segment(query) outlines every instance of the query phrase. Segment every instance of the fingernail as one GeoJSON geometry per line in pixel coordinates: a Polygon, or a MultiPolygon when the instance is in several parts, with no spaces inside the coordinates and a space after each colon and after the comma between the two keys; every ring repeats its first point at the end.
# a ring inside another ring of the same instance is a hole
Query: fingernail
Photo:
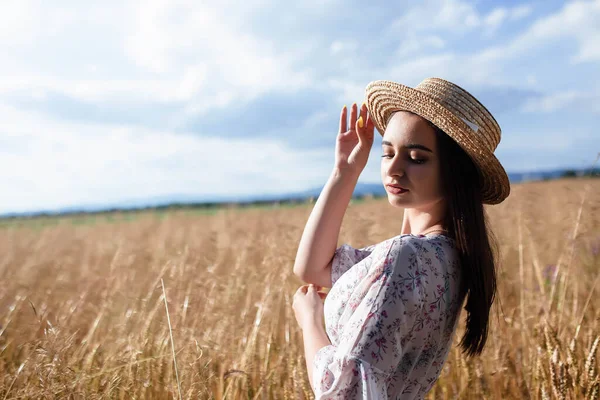
{"type": "Polygon", "coordinates": [[[360,128],[361,127],[362,129],[363,125],[363,120],[361,115],[358,120],[358,124],[360,128]]]}

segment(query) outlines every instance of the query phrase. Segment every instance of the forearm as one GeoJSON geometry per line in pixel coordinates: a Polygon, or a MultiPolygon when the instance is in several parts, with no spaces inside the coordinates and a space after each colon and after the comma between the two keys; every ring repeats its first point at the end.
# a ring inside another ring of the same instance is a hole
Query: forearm
{"type": "Polygon", "coordinates": [[[307,370],[311,388],[314,388],[313,377],[313,364],[316,353],[322,348],[331,344],[324,327],[323,324],[315,322],[314,323],[306,324],[303,328],[304,347],[307,370]]]}
{"type": "Polygon", "coordinates": [[[316,202],[307,222],[300,241],[294,265],[294,273],[301,277],[310,274],[311,270],[325,268],[332,258],[336,248],[343,217],[346,211],[358,179],[358,174],[350,172],[342,172],[334,169],[316,202]]]}

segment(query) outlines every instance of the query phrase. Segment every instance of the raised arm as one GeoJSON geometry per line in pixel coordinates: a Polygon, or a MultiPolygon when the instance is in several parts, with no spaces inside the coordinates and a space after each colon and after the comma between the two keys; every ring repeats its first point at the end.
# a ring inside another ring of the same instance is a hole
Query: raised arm
{"type": "Polygon", "coordinates": [[[347,129],[347,110],[345,106],[342,110],[340,120],[340,128],[336,143],[336,159],[334,168],[311,213],[302,235],[297,253],[293,270],[296,275],[307,282],[326,287],[331,287],[331,262],[336,248],[342,221],[360,174],[366,165],[373,140],[374,125],[367,113],[367,109],[365,105],[361,107],[359,120],[357,120],[358,109],[354,103],[350,113],[350,129],[347,129]]]}
{"type": "Polygon", "coordinates": [[[331,287],[331,279],[330,274],[331,262],[336,248],[342,221],[358,179],[357,176],[336,169],[332,173],[318,198],[307,222],[301,238],[294,266],[294,273],[304,281],[326,287],[331,287]]]}

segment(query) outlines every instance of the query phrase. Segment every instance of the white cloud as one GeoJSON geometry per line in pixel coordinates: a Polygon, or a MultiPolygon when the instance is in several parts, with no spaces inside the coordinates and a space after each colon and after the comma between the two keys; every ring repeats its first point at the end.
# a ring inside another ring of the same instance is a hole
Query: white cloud
{"type": "Polygon", "coordinates": [[[492,10],[488,15],[483,18],[483,25],[486,30],[486,34],[491,35],[506,21],[515,21],[527,17],[532,13],[533,9],[530,5],[521,5],[511,8],[499,7],[492,10]]]}
{"type": "Polygon", "coordinates": [[[404,57],[411,54],[429,50],[439,50],[445,48],[445,41],[439,36],[435,35],[431,35],[419,37],[411,32],[406,35],[396,52],[395,56],[400,57],[404,57]]]}
{"type": "Polygon", "coordinates": [[[330,51],[333,55],[349,53],[355,52],[358,46],[358,43],[354,41],[342,40],[336,40],[331,43],[330,47],[330,51]]]}
{"type": "Polygon", "coordinates": [[[391,31],[404,34],[422,32],[426,31],[456,33],[463,33],[482,28],[489,34],[495,31],[507,20],[514,21],[528,16],[532,11],[532,7],[528,5],[522,5],[511,8],[499,7],[494,9],[487,15],[480,14],[473,4],[462,0],[431,0],[422,2],[417,2],[391,24],[391,31]]]}
{"type": "Polygon", "coordinates": [[[532,13],[533,9],[534,8],[530,5],[522,5],[512,8],[509,14],[509,18],[512,20],[516,20],[524,18],[528,16],[532,13]]]}
{"type": "MultiPolygon", "coordinates": [[[[382,71],[382,75],[394,77],[402,77],[402,81],[411,84],[415,84],[426,76],[435,76],[441,73],[448,79],[475,85],[503,85],[514,86],[519,84],[514,75],[507,73],[507,66],[514,66],[513,61],[520,57],[526,58],[534,50],[545,50],[558,40],[573,40],[576,45],[572,46],[576,53],[571,60],[574,63],[600,61],[600,24],[595,23],[600,20],[600,0],[589,2],[578,1],[567,3],[561,10],[538,19],[527,29],[513,38],[507,43],[485,48],[473,53],[464,54],[448,51],[432,55],[430,54],[406,61],[404,57],[393,58],[388,69],[382,71]]],[[[535,85],[538,81],[529,74],[524,79],[524,84],[535,85]]],[[[526,15],[527,9],[512,12],[518,16],[526,15]]],[[[515,71],[509,68],[508,72],[515,71]]]]}
{"type": "Polygon", "coordinates": [[[592,62],[600,61],[600,16],[600,0],[593,1],[577,1],[569,2],[557,13],[539,19],[523,34],[516,38],[507,51],[513,57],[532,48],[550,44],[561,38],[575,40],[577,46],[575,47],[576,53],[571,59],[571,63],[592,62]]]}
{"type": "Polygon", "coordinates": [[[505,20],[508,16],[508,11],[504,8],[496,8],[485,17],[484,22],[488,28],[490,32],[494,32],[505,20]]]}
{"type": "Polygon", "coordinates": [[[322,124],[324,124],[329,121],[332,116],[330,112],[324,111],[316,111],[307,117],[304,122],[304,128],[308,129],[317,128],[322,124]]]}
{"type": "Polygon", "coordinates": [[[537,77],[533,74],[529,74],[528,76],[527,74],[526,81],[527,85],[532,86],[532,87],[536,86],[538,82],[537,77]]]}
{"type": "Polygon", "coordinates": [[[241,30],[238,20],[243,18],[244,14],[235,8],[216,7],[209,2],[156,0],[149,3],[144,1],[136,9],[135,23],[127,40],[125,50],[132,61],[151,72],[161,74],[169,73],[177,75],[181,66],[203,64],[206,68],[206,74],[210,79],[210,83],[198,90],[200,104],[207,100],[207,93],[217,93],[225,91],[243,99],[253,98],[271,90],[281,90],[290,91],[307,85],[311,79],[311,72],[302,70],[298,71],[294,68],[295,62],[303,55],[305,50],[294,46],[284,49],[276,49],[273,41],[262,39],[249,32],[241,30]]]}
{"type": "MultiPolygon", "coordinates": [[[[152,0],[142,2],[108,3],[92,8],[82,3],[60,7],[32,0],[17,1],[0,5],[0,48],[6,51],[0,70],[0,94],[30,92],[33,98],[53,91],[82,101],[120,104],[151,100],[157,102],[187,102],[187,113],[207,112],[214,107],[223,107],[236,101],[242,103],[270,91],[294,91],[311,83],[312,71],[296,67],[308,50],[299,43],[278,48],[275,41],[255,36],[246,22],[254,10],[249,4],[220,4],[209,2],[152,0]]],[[[261,0],[252,3],[253,7],[261,5],[261,0]]]]}
{"type": "Polygon", "coordinates": [[[403,62],[396,63],[389,68],[387,76],[396,77],[402,77],[402,83],[411,86],[418,84],[424,78],[428,76],[438,76],[442,71],[448,80],[454,76],[450,71],[454,70],[458,71],[464,67],[457,64],[457,56],[453,53],[448,52],[440,54],[420,57],[403,62]]]}
{"type": "Polygon", "coordinates": [[[327,80],[326,84],[337,93],[337,101],[342,105],[346,104],[349,108],[352,102],[356,102],[359,106],[361,102],[364,101],[365,96],[364,95],[365,87],[368,82],[359,82],[352,79],[338,79],[332,78],[327,80]]]}
{"type": "Polygon", "coordinates": [[[521,131],[517,129],[508,135],[504,134],[496,152],[497,157],[505,165],[510,165],[509,172],[526,172],[564,168],[580,167],[587,168],[596,156],[598,150],[594,148],[588,151],[580,143],[591,143],[588,129],[571,129],[567,131],[554,131],[550,129],[542,132],[521,131]],[[571,153],[567,157],[566,153],[571,153]]]}
{"type": "Polygon", "coordinates": [[[3,2],[0,6],[0,43],[3,47],[16,48],[19,46],[30,44],[39,33],[39,27],[41,19],[37,2],[29,0],[24,0],[20,1],[13,1],[3,2]]]}
{"type": "Polygon", "coordinates": [[[319,186],[326,178],[333,164],[333,150],[294,149],[275,139],[209,138],[187,134],[178,134],[130,126],[90,125],[55,121],[44,116],[22,112],[10,106],[0,106],[0,132],[5,132],[0,139],[1,147],[0,170],[11,172],[0,175],[0,187],[8,188],[0,200],[0,212],[50,209],[72,205],[108,202],[178,193],[204,195],[224,194],[281,193],[319,186]]]}
{"type": "Polygon", "coordinates": [[[440,30],[454,32],[466,31],[478,26],[481,24],[481,18],[472,4],[459,0],[437,0],[416,3],[392,23],[390,29],[395,32],[401,33],[429,31],[436,31],[440,30]]]}
{"type": "Polygon", "coordinates": [[[33,98],[43,98],[49,92],[59,93],[86,102],[110,102],[114,104],[131,103],[150,99],[160,102],[179,102],[191,100],[200,89],[206,79],[206,67],[202,65],[186,67],[181,76],[171,78],[157,79],[72,79],[36,76],[0,77],[0,94],[21,93],[28,93],[33,98]]]}
{"type": "MultiPolygon", "coordinates": [[[[504,152],[508,150],[519,150],[528,149],[532,152],[557,151],[570,147],[578,138],[575,134],[575,136],[561,132],[544,132],[543,141],[535,135],[520,133],[514,133],[503,138],[498,148],[504,152]]],[[[536,161],[534,160],[522,160],[526,162],[536,161]]],[[[517,169],[522,170],[523,168],[514,166],[517,169]]]]}
{"type": "Polygon", "coordinates": [[[580,110],[584,110],[590,108],[593,110],[593,105],[600,103],[600,94],[589,93],[585,93],[574,90],[569,90],[562,92],[554,93],[530,99],[523,105],[521,111],[528,113],[547,113],[571,107],[577,106],[580,110]]]}

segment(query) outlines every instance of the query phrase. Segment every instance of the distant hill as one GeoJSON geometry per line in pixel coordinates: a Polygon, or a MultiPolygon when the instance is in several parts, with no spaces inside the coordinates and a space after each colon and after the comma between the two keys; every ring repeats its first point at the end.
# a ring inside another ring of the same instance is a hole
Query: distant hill
{"type": "Polygon", "coordinates": [[[556,170],[545,171],[531,172],[509,173],[508,172],[508,176],[511,183],[517,183],[526,181],[530,181],[550,179],[555,179],[559,178],[563,176],[567,170],[561,169],[556,170]]]}
{"type": "MultiPolygon", "coordinates": [[[[10,213],[0,214],[0,218],[23,217],[41,215],[54,215],[88,213],[104,212],[120,210],[131,210],[151,208],[164,208],[170,206],[216,205],[226,203],[260,203],[282,201],[302,201],[309,198],[317,198],[321,193],[323,186],[297,192],[266,195],[226,196],[221,195],[209,196],[201,196],[190,194],[178,194],[158,196],[147,198],[130,199],[113,203],[104,203],[73,206],[52,210],[43,210],[30,212],[10,213]]],[[[560,169],[555,170],[528,172],[508,173],[509,179],[512,183],[541,180],[556,179],[567,175],[578,176],[589,174],[590,170],[560,169]]],[[[382,183],[358,183],[355,188],[353,197],[362,197],[366,195],[381,196],[387,195],[382,183]]],[[[600,175],[600,170],[595,168],[593,175],[600,175]]]]}

